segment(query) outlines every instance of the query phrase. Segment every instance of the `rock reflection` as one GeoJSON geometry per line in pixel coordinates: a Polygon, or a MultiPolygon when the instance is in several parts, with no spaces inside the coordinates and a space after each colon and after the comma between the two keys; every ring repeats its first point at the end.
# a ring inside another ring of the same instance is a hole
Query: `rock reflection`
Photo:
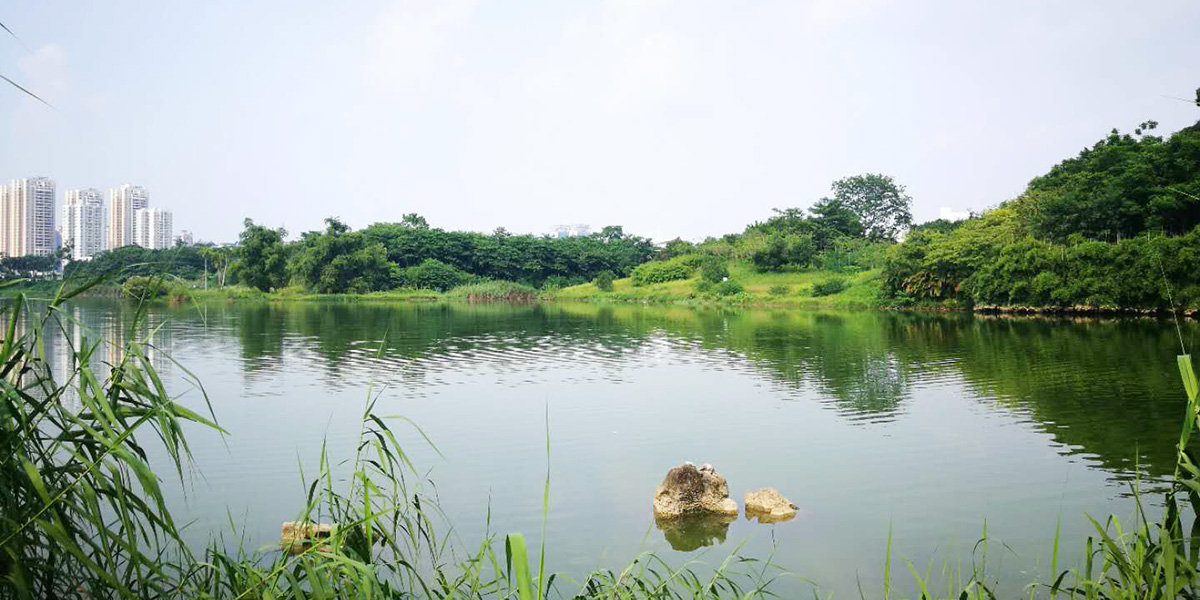
{"type": "Polygon", "coordinates": [[[674,551],[689,552],[705,547],[719,545],[725,541],[730,523],[737,519],[736,515],[729,516],[709,515],[690,515],[679,518],[671,519],[655,519],[656,527],[662,531],[665,539],[674,551]]]}

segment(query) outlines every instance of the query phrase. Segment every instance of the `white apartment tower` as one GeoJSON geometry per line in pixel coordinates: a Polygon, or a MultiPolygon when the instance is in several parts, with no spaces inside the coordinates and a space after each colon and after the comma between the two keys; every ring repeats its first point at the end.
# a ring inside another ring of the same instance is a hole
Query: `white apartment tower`
{"type": "Polygon", "coordinates": [[[141,208],[133,211],[132,230],[133,243],[146,249],[167,249],[172,247],[174,239],[173,234],[172,212],[159,208],[141,208]]]}
{"type": "Polygon", "coordinates": [[[149,204],[149,194],[145,187],[124,184],[119,187],[109,189],[109,209],[107,242],[106,249],[112,250],[135,243],[133,232],[133,223],[134,211],[147,208],[149,204]]]}
{"type": "Polygon", "coordinates": [[[62,214],[62,230],[63,244],[72,247],[71,256],[74,260],[86,259],[105,249],[106,239],[105,233],[106,219],[103,197],[99,189],[84,189],[66,190],[62,214]]]}
{"type": "Polygon", "coordinates": [[[56,189],[54,180],[42,177],[13,179],[0,193],[0,249],[6,257],[13,257],[29,255],[50,256],[54,251],[56,189]]]}

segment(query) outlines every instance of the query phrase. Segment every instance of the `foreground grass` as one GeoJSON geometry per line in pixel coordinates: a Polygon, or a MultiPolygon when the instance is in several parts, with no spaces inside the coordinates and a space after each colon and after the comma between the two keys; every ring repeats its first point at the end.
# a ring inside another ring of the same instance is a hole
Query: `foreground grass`
{"type": "Polygon", "coordinates": [[[880,297],[882,271],[878,269],[849,274],[842,274],[824,271],[804,271],[769,273],[759,273],[745,263],[733,263],[729,265],[730,279],[743,287],[743,293],[727,296],[697,291],[698,277],[636,287],[630,278],[614,280],[612,292],[603,291],[591,283],[565,288],[551,294],[552,299],[591,301],[624,301],[695,304],[720,304],[790,308],[869,308],[883,306],[880,297]],[[844,290],[827,296],[812,296],[813,285],[833,278],[844,279],[850,286],[844,290]]]}

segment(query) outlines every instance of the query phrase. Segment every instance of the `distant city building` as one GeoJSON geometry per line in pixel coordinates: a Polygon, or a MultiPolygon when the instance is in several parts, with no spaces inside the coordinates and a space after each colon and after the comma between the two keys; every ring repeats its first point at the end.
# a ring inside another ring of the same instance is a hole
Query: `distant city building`
{"type": "Polygon", "coordinates": [[[175,236],[175,242],[186,246],[190,246],[194,244],[194,240],[193,235],[190,231],[186,230],[181,230],[179,234],[175,236]]]}
{"type": "Polygon", "coordinates": [[[173,247],[172,212],[159,208],[141,208],[133,211],[132,224],[132,243],[147,249],[165,249],[173,247]]]}
{"type": "Polygon", "coordinates": [[[556,227],[556,237],[560,238],[577,237],[590,235],[590,226],[585,224],[573,224],[571,225],[560,225],[556,227]]]}
{"type": "Polygon", "coordinates": [[[5,256],[14,257],[30,255],[49,256],[54,253],[55,231],[55,210],[56,190],[54,180],[42,177],[13,179],[0,193],[0,248],[5,256]]]}
{"type": "Polygon", "coordinates": [[[149,194],[146,188],[129,184],[124,184],[117,188],[109,189],[109,203],[108,226],[106,249],[114,249],[135,243],[133,231],[133,223],[134,211],[149,208],[149,194]]]}
{"type": "Polygon", "coordinates": [[[62,212],[61,232],[64,245],[71,246],[71,259],[78,260],[86,259],[106,249],[105,229],[106,225],[106,213],[102,193],[98,190],[89,188],[66,190],[62,212]]]}

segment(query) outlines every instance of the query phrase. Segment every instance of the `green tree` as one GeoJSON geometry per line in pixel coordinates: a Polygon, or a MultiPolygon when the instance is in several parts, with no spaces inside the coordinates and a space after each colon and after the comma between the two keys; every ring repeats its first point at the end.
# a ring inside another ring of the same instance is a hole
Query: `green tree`
{"type": "Polygon", "coordinates": [[[873,240],[894,240],[912,224],[911,206],[912,200],[905,192],[904,186],[897,184],[890,176],[869,173],[840,179],[832,184],[834,199],[842,203],[857,215],[867,237],[873,240]]]}
{"type": "Polygon", "coordinates": [[[283,228],[272,229],[256,224],[248,217],[244,222],[244,228],[239,237],[239,244],[230,268],[237,280],[246,285],[265,291],[282,287],[286,284],[287,270],[287,249],[283,241],[287,234],[283,228]]]}
{"type": "Polygon", "coordinates": [[[719,283],[729,277],[729,272],[724,262],[716,256],[706,256],[700,264],[700,274],[702,279],[714,283],[719,283]]]}
{"type": "Polygon", "coordinates": [[[445,291],[470,282],[473,277],[468,273],[435,259],[427,259],[419,265],[402,269],[400,277],[400,284],[411,288],[445,291]]]}
{"type": "Polygon", "coordinates": [[[864,229],[861,221],[856,213],[840,200],[828,198],[823,198],[811,207],[812,215],[810,219],[812,235],[817,250],[821,251],[831,248],[839,237],[863,237],[864,229]]]}
{"type": "Polygon", "coordinates": [[[613,285],[614,277],[612,273],[608,271],[603,271],[597,275],[593,281],[593,283],[599,290],[609,292],[613,291],[614,286],[613,285]]]}

